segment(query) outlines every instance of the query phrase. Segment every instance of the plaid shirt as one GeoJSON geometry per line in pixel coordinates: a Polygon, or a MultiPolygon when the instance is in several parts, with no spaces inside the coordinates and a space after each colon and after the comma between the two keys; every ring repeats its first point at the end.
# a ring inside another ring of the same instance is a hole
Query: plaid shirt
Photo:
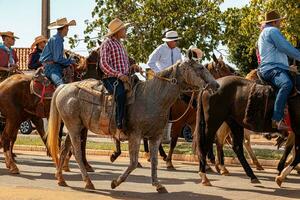
{"type": "Polygon", "coordinates": [[[105,75],[109,77],[119,77],[123,75],[128,75],[129,73],[129,59],[124,47],[123,46],[120,41],[116,40],[118,39],[108,37],[105,40],[101,45],[100,50],[100,66],[105,75]]]}

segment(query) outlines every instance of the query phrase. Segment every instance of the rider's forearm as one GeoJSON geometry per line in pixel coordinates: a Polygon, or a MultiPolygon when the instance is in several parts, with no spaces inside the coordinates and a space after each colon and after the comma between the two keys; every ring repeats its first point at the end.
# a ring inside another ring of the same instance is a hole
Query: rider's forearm
{"type": "Polygon", "coordinates": [[[6,67],[0,66],[0,71],[9,71],[8,67],[6,67]]]}

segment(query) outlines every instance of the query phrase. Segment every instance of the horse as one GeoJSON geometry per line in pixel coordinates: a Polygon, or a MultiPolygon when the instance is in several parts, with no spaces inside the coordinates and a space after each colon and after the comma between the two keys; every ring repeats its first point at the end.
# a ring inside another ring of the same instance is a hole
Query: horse
{"type": "MultiPolygon", "coordinates": [[[[5,125],[2,135],[0,139],[0,147],[3,146],[6,166],[12,174],[18,174],[19,170],[14,161],[13,156],[12,150],[17,137],[18,130],[21,122],[30,119],[36,127],[36,129],[45,144],[46,144],[46,138],[44,138],[45,134],[42,117],[48,117],[50,109],[50,99],[42,99],[38,96],[33,93],[31,89],[31,81],[34,77],[31,75],[21,74],[17,74],[9,77],[3,81],[0,85],[0,111],[2,115],[6,118],[5,125]],[[40,115],[37,110],[37,105],[42,106],[43,110],[43,116],[40,115]]],[[[82,57],[77,58],[75,55],[76,61],[81,70],[85,63],[85,59],[82,57]]]]}
{"type": "MultiPolygon", "coordinates": [[[[137,167],[139,150],[142,137],[148,137],[150,141],[151,167],[152,184],[160,194],[167,192],[166,188],[158,181],[157,174],[157,156],[158,148],[163,134],[163,130],[167,123],[169,110],[171,106],[183,90],[193,88],[197,89],[206,83],[213,91],[217,90],[218,85],[214,79],[202,65],[190,58],[178,63],[157,74],[154,79],[138,83],[135,90],[134,102],[126,107],[127,113],[126,122],[130,161],[129,165],[122,175],[119,176],[117,180],[112,180],[110,188],[114,189],[127,179],[129,174],[137,167]]],[[[108,117],[100,117],[100,113],[105,111],[101,107],[105,102],[99,101],[97,96],[98,105],[79,98],[78,92],[83,92],[78,86],[81,84],[87,84],[92,81],[86,81],[72,83],[58,87],[53,96],[51,104],[49,123],[48,130],[47,144],[53,159],[57,166],[56,177],[60,186],[67,186],[62,174],[62,165],[70,147],[73,146],[75,158],[79,165],[83,180],[86,184],[85,189],[95,189],[86,171],[82,161],[80,144],[81,130],[88,129],[97,134],[111,134],[114,130],[110,131],[110,123],[108,117]],[[62,119],[69,132],[68,134],[70,139],[65,141],[64,146],[58,159],[58,152],[57,141],[59,125],[62,119]]]]}
{"type": "MultiPolygon", "coordinates": [[[[243,129],[245,128],[257,132],[278,132],[277,129],[272,128],[271,118],[273,111],[274,97],[275,95],[274,90],[270,89],[270,86],[266,86],[258,85],[252,81],[247,80],[243,78],[234,76],[227,76],[217,80],[221,87],[214,94],[204,91],[198,95],[197,120],[193,143],[194,149],[197,153],[199,160],[199,174],[202,180],[202,185],[212,185],[207,177],[205,169],[207,152],[215,137],[216,132],[224,121],[227,123],[231,129],[233,142],[233,149],[252,183],[259,183],[259,181],[253,172],[244,156],[242,144],[243,142],[243,129]],[[256,94],[258,93],[262,94],[259,98],[256,94]],[[261,110],[256,110],[259,106],[261,110]],[[268,97],[263,99],[260,97],[268,97]]],[[[278,185],[281,185],[285,177],[300,161],[300,125],[296,122],[300,120],[300,109],[299,105],[300,101],[300,95],[288,99],[289,111],[291,118],[291,124],[293,131],[295,134],[295,157],[290,165],[282,171],[280,175],[275,178],[278,185]]]]}

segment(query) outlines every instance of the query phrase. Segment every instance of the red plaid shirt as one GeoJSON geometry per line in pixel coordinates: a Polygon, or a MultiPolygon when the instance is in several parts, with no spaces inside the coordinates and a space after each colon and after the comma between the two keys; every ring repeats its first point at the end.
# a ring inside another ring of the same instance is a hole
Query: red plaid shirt
{"type": "Polygon", "coordinates": [[[129,59],[124,47],[123,46],[120,41],[114,38],[109,38],[109,37],[101,44],[100,51],[100,66],[102,70],[107,76],[112,77],[119,77],[123,75],[128,75],[129,73],[129,59]]]}

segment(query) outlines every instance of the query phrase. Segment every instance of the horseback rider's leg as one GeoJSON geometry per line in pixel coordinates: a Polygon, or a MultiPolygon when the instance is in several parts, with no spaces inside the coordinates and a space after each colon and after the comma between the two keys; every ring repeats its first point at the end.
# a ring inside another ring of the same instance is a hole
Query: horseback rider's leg
{"type": "Polygon", "coordinates": [[[293,86],[290,76],[288,71],[283,69],[277,68],[276,68],[262,73],[263,78],[267,81],[271,82],[278,90],[277,95],[275,101],[273,114],[272,119],[275,123],[277,127],[277,129],[281,130],[285,130],[289,127],[282,121],[284,117],[284,109],[287,102],[287,99],[292,90],[293,86]]]}
{"type": "Polygon", "coordinates": [[[52,65],[46,65],[45,68],[45,73],[46,77],[50,79],[54,84],[57,87],[62,84],[64,84],[63,77],[62,73],[63,75],[62,67],[59,65],[56,64],[52,65]]]}

